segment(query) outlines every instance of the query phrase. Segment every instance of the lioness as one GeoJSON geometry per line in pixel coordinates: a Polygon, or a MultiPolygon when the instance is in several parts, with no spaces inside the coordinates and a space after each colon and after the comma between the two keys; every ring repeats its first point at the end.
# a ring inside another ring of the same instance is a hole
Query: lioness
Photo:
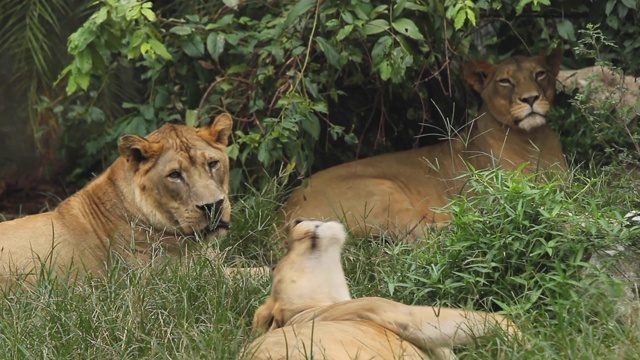
{"type": "Polygon", "coordinates": [[[283,207],[286,222],[299,217],[330,219],[341,219],[357,234],[379,233],[380,228],[388,230],[397,236],[408,234],[412,237],[420,236],[426,225],[443,222],[449,218],[448,214],[435,212],[433,208],[445,207],[453,194],[460,193],[465,181],[463,177],[469,166],[477,170],[496,166],[506,169],[515,169],[526,163],[525,172],[549,169],[565,170],[567,166],[558,137],[546,123],[546,117],[555,93],[555,83],[562,57],[561,49],[557,48],[548,59],[544,54],[531,57],[516,56],[505,60],[496,65],[478,61],[468,62],[464,67],[464,78],[481,95],[483,102],[479,117],[467,128],[447,141],[417,149],[380,155],[335,166],[312,175],[305,184],[294,192],[283,207]]]}
{"type": "Polygon", "coordinates": [[[640,78],[615,72],[603,66],[592,66],[576,70],[561,70],[558,75],[559,89],[570,92],[576,88],[581,92],[589,94],[589,99],[594,106],[599,110],[601,103],[605,101],[616,106],[629,106],[635,108],[637,113],[640,109],[640,78]]]}
{"type": "Polygon", "coordinates": [[[82,272],[89,271],[100,274],[112,255],[120,256],[126,260],[147,261],[161,248],[168,253],[181,253],[185,248],[185,236],[209,237],[225,232],[230,223],[229,180],[229,161],[225,151],[232,128],[232,117],[228,114],[222,114],[209,126],[197,128],[180,125],[167,124],[144,138],[136,135],[124,135],[118,146],[120,157],[96,179],[60,204],[53,211],[0,223],[0,285],[14,278],[32,276],[44,263],[56,271],[73,265],[82,272]]]}
{"type": "Polygon", "coordinates": [[[288,240],[288,252],[273,271],[271,296],[256,311],[253,321],[254,329],[269,331],[252,342],[242,355],[243,359],[427,359],[456,359],[451,347],[472,343],[479,337],[501,328],[511,335],[517,334],[516,326],[508,319],[500,315],[468,310],[405,305],[391,300],[375,297],[352,299],[343,271],[340,258],[346,235],[344,227],[338,222],[294,221],[288,240]]]}

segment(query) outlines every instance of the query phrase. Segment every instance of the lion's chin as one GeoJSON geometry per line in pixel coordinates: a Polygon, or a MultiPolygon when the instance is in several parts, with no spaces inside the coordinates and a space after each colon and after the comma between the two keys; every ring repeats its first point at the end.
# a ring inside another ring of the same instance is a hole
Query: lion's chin
{"type": "Polygon", "coordinates": [[[219,221],[208,224],[205,228],[199,231],[199,235],[204,239],[206,239],[213,235],[223,234],[230,229],[230,223],[223,220],[219,220],[219,221]]]}
{"type": "Polygon", "coordinates": [[[535,128],[542,126],[546,124],[546,117],[536,113],[532,113],[521,120],[516,122],[516,126],[522,130],[529,131],[535,128]]]}
{"type": "Polygon", "coordinates": [[[230,228],[230,222],[222,220],[219,220],[215,222],[209,222],[203,226],[182,226],[183,229],[182,234],[186,236],[194,237],[197,241],[208,239],[214,236],[224,235],[230,228]]]}

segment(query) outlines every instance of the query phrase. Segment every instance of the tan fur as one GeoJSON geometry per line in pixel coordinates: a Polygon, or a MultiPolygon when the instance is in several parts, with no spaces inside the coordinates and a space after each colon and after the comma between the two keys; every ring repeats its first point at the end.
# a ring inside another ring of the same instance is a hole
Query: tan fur
{"type": "Polygon", "coordinates": [[[419,236],[426,226],[445,221],[449,218],[447,214],[434,212],[434,208],[444,207],[454,194],[460,193],[465,182],[464,175],[470,166],[476,170],[498,166],[505,169],[515,169],[526,163],[525,172],[550,169],[563,170],[567,167],[559,140],[553,130],[546,125],[546,116],[555,93],[555,80],[563,56],[558,48],[548,60],[543,54],[532,57],[512,57],[496,65],[475,61],[465,64],[464,77],[483,99],[480,115],[467,129],[438,144],[417,149],[381,155],[336,166],[314,174],[289,198],[283,209],[287,221],[300,217],[341,220],[357,234],[378,233],[380,228],[398,235],[419,236]]]}
{"type": "Polygon", "coordinates": [[[121,138],[119,146],[120,157],[98,177],[85,187],[64,201],[54,211],[0,223],[0,284],[12,281],[17,277],[33,278],[43,263],[55,273],[72,265],[81,272],[90,271],[100,275],[112,256],[119,256],[127,260],[147,262],[159,251],[178,255],[185,251],[189,238],[223,234],[230,221],[229,184],[229,161],[225,151],[232,126],[231,116],[223,113],[209,126],[196,128],[179,125],[166,125],[144,138],[136,135],[126,135],[121,138]]]}
{"type": "Polygon", "coordinates": [[[600,102],[604,101],[611,102],[616,106],[629,106],[635,108],[636,112],[640,111],[640,78],[614,73],[610,70],[601,66],[593,66],[575,70],[561,70],[558,75],[559,86],[559,90],[566,91],[572,91],[577,88],[580,92],[588,92],[591,103],[598,108],[600,102]]]}
{"type": "Polygon", "coordinates": [[[411,306],[377,297],[351,299],[348,286],[341,266],[340,255],[346,236],[343,225],[335,222],[302,221],[296,223],[291,230],[287,253],[274,270],[271,296],[256,311],[253,322],[254,329],[268,331],[253,341],[243,354],[243,359],[395,359],[456,359],[451,347],[475,342],[478,338],[501,328],[510,335],[517,335],[517,330],[512,322],[500,315],[469,310],[422,306],[411,306]]]}

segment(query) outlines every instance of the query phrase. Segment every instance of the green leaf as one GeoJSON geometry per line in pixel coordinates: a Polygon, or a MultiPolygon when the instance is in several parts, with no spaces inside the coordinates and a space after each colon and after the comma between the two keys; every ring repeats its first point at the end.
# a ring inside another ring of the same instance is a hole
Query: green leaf
{"type": "Polygon", "coordinates": [[[520,1],[516,7],[516,15],[521,15],[523,11],[525,6],[533,1],[534,0],[520,0],[520,1]]]}
{"type": "Polygon", "coordinates": [[[154,12],[151,10],[147,8],[143,8],[141,11],[142,15],[150,21],[153,22],[157,20],[157,18],[154,12]]]}
{"type": "Polygon", "coordinates": [[[379,15],[388,13],[388,5],[380,5],[373,9],[369,15],[370,20],[371,19],[374,19],[378,17],[379,15]]]}
{"type": "Polygon", "coordinates": [[[270,155],[271,153],[270,149],[271,147],[269,141],[264,141],[259,145],[258,154],[258,159],[261,163],[266,165],[271,163],[271,157],[270,155]]]}
{"type": "Polygon", "coordinates": [[[370,35],[379,33],[389,29],[389,24],[387,20],[381,19],[375,19],[377,20],[373,20],[368,23],[364,25],[362,32],[365,35],[370,35]]]}
{"type": "Polygon", "coordinates": [[[184,36],[188,35],[192,33],[192,29],[190,27],[186,26],[175,26],[170,29],[169,32],[174,33],[178,35],[184,36]]]}
{"type": "Polygon", "coordinates": [[[108,8],[106,7],[102,7],[93,17],[93,19],[97,25],[98,25],[104,22],[107,18],[108,12],[108,8]]]}
{"type": "Polygon", "coordinates": [[[233,9],[237,8],[237,7],[240,2],[239,0],[223,0],[223,3],[228,7],[233,9]]]}
{"type": "Polygon", "coordinates": [[[217,33],[213,32],[208,35],[207,40],[207,49],[212,58],[216,61],[218,61],[220,55],[223,53],[225,44],[225,35],[222,33],[217,33]]]}
{"type": "Polygon", "coordinates": [[[183,50],[188,56],[196,58],[203,56],[205,51],[204,44],[198,37],[187,39],[181,42],[181,46],[183,50]]]}
{"type": "Polygon", "coordinates": [[[353,16],[350,12],[346,11],[345,11],[341,13],[341,18],[348,24],[353,24],[354,20],[353,16]]]}
{"type": "Polygon", "coordinates": [[[405,6],[406,9],[423,12],[428,13],[429,11],[429,10],[426,6],[417,4],[415,3],[407,3],[405,6]]]}
{"type": "Polygon", "coordinates": [[[69,53],[73,55],[77,54],[79,52],[84,50],[87,46],[89,44],[96,38],[97,34],[95,31],[81,28],[69,37],[69,53]]]}
{"type": "Polygon", "coordinates": [[[558,33],[561,37],[568,40],[575,41],[576,39],[575,37],[575,33],[573,25],[569,20],[565,19],[557,23],[557,27],[558,33]]]}
{"type": "Polygon", "coordinates": [[[626,16],[628,12],[629,8],[625,6],[617,6],[616,8],[618,13],[618,17],[621,19],[624,19],[626,16]]]}
{"type": "Polygon", "coordinates": [[[226,148],[226,152],[229,158],[233,160],[234,160],[238,157],[239,153],[239,145],[236,143],[230,145],[226,148]]]}
{"type": "Polygon", "coordinates": [[[289,12],[285,20],[282,25],[284,28],[288,28],[293,22],[302,16],[306,12],[315,5],[316,1],[314,0],[300,0],[289,12]]]}
{"type": "Polygon", "coordinates": [[[78,53],[76,57],[76,60],[78,67],[82,73],[89,73],[91,72],[92,64],[92,59],[89,51],[83,51],[79,53],[78,53]]]}
{"type": "Polygon", "coordinates": [[[401,18],[395,20],[392,24],[394,28],[399,32],[406,36],[408,36],[416,40],[424,40],[424,38],[415,24],[412,20],[405,18],[401,18]]]}
{"type": "Polygon", "coordinates": [[[159,55],[163,58],[167,60],[171,60],[172,58],[171,54],[168,52],[166,48],[162,43],[155,39],[150,39],[149,42],[154,52],[159,55]]]}
{"type": "Polygon", "coordinates": [[[387,35],[382,37],[377,41],[372,50],[371,55],[374,64],[380,64],[385,59],[385,55],[389,52],[390,48],[393,43],[392,37],[387,35]]]}
{"type": "Polygon", "coordinates": [[[79,74],[75,74],[73,78],[74,79],[76,84],[83,90],[87,90],[88,87],[90,82],[90,75],[87,73],[81,73],[79,74]]]}
{"type": "Polygon", "coordinates": [[[351,33],[354,27],[354,25],[346,25],[346,26],[339,30],[339,31],[336,36],[336,40],[341,41],[351,33]]]}
{"type": "Polygon", "coordinates": [[[302,127],[307,133],[311,135],[314,140],[318,140],[320,137],[320,124],[318,120],[315,116],[310,116],[306,119],[303,119],[301,122],[302,127]]]}
{"type": "Polygon", "coordinates": [[[605,9],[605,13],[608,17],[610,15],[617,1],[618,0],[610,0],[606,3],[605,9]]]}
{"type": "Polygon", "coordinates": [[[77,84],[73,76],[71,76],[67,83],[65,90],[67,94],[67,95],[71,95],[77,91],[77,84]]]}
{"type": "Polygon", "coordinates": [[[474,27],[476,24],[476,18],[475,14],[473,10],[469,8],[467,8],[466,11],[467,18],[468,18],[470,22],[474,27]]]}
{"type": "Polygon", "coordinates": [[[320,48],[323,52],[328,62],[337,69],[340,70],[342,67],[341,59],[339,54],[331,44],[321,37],[316,37],[315,40],[318,44],[320,48]]]}
{"type": "Polygon", "coordinates": [[[627,8],[635,10],[637,6],[637,0],[621,0],[622,2],[627,8]]]}
{"type": "Polygon", "coordinates": [[[398,0],[396,5],[394,6],[393,10],[393,14],[394,18],[396,18],[400,16],[406,5],[407,1],[408,0],[398,0]]]}
{"type": "Polygon", "coordinates": [[[454,25],[454,29],[457,30],[458,30],[464,26],[464,23],[466,19],[466,12],[464,11],[459,11],[456,15],[454,25]]]}
{"type": "Polygon", "coordinates": [[[607,16],[606,21],[607,25],[613,29],[617,30],[619,27],[619,18],[616,16],[611,15],[613,16],[607,16]]]}
{"type": "Polygon", "coordinates": [[[380,75],[382,79],[386,81],[387,80],[391,77],[392,71],[392,66],[388,60],[385,60],[381,63],[380,68],[380,75]]]}
{"type": "Polygon", "coordinates": [[[126,10],[125,15],[125,19],[128,21],[134,20],[138,18],[140,16],[140,12],[141,8],[140,4],[133,3],[133,6],[128,7],[126,10]]]}
{"type": "Polygon", "coordinates": [[[223,27],[232,23],[234,18],[233,14],[228,14],[223,17],[217,21],[213,23],[210,23],[205,26],[205,30],[209,30],[214,29],[221,27],[223,27]]]}
{"type": "Polygon", "coordinates": [[[187,111],[186,109],[185,120],[185,124],[188,126],[195,126],[197,121],[197,110],[189,109],[187,111]]]}
{"type": "Polygon", "coordinates": [[[227,70],[227,75],[235,74],[244,72],[253,69],[249,66],[244,64],[238,64],[230,66],[227,70]]]}

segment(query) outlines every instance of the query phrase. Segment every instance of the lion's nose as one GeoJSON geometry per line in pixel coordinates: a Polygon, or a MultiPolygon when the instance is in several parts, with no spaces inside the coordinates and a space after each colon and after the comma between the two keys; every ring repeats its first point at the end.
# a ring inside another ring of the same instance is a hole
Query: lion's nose
{"type": "Polygon", "coordinates": [[[217,218],[222,208],[224,203],[224,199],[222,199],[215,202],[196,205],[197,208],[203,212],[210,218],[217,218]]]}
{"type": "Polygon", "coordinates": [[[535,96],[530,96],[519,99],[524,103],[528,103],[531,106],[533,106],[535,102],[539,99],[540,96],[538,95],[533,95],[535,96]]]}

